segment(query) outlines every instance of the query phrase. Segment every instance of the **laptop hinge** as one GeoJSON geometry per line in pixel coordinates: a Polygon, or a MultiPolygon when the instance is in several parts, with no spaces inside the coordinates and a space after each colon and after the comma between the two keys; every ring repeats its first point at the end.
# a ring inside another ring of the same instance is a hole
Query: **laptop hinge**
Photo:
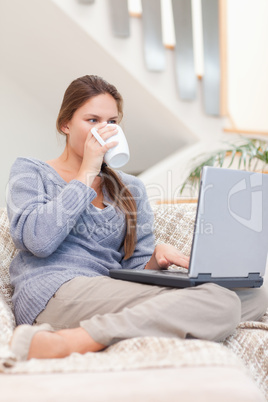
{"type": "Polygon", "coordinates": [[[198,280],[206,282],[210,282],[211,280],[211,274],[201,274],[199,273],[197,277],[198,280]]]}
{"type": "MultiPolygon", "coordinates": [[[[197,280],[203,280],[201,281],[207,282],[211,281],[212,278],[211,274],[205,273],[207,274],[198,274],[197,280]]],[[[247,278],[251,280],[258,280],[262,278],[259,273],[249,273],[247,277],[243,277],[246,278],[247,278]]],[[[222,279],[226,279],[226,277],[221,277],[222,279]]],[[[219,278],[220,277],[216,278],[219,279],[219,278]]],[[[230,278],[229,278],[227,279],[232,279],[230,278]]]]}
{"type": "Polygon", "coordinates": [[[254,280],[260,280],[258,279],[262,278],[260,274],[261,273],[249,273],[248,276],[249,279],[254,280]]]}

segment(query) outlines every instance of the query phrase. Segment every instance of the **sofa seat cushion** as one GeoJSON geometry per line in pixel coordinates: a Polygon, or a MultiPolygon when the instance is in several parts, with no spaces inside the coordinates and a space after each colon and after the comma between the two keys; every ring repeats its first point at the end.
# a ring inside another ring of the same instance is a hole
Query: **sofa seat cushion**
{"type": "MultiPolygon", "coordinates": [[[[119,342],[103,351],[96,353],[88,353],[84,355],[74,354],[64,359],[39,360],[35,359],[25,362],[15,362],[10,354],[9,359],[2,359],[1,372],[7,374],[36,374],[67,373],[106,373],[127,372],[135,370],[187,369],[188,376],[189,374],[200,393],[207,392],[207,397],[214,396],[217,391],[210,381],[206,384],[198,380],[206,370],[219,374],[216,380],[225,388],[223,401],[232,400],[232,396],[236,395],[236,400],[251,401],[264,401],[261,396],[265,394],[265,388],[262,383],[263,377],[262,372],[256,378],[243,363],[242,359],[231,350],[222,344],[198,340],[186,340],[171,338],[143,337],[145,338],[135,338],[119,342]],[[231,371],[234,377],[232,382],[228,375],[231,371]],[[248,393],[247,398],[243,400],[245,389],[248,393]],[[257,384],[259,385],[260,394],[258,393],[257,384]]],[[[236,336],[228,341],[237,345],[236,336]]],[[[178,392],[181,387],[178,380],[178,392]]],[[[182,388],[183,393],[188,390],[183,387],[182,388]]],[[[244,355],[245,359],[249,356],[244,355]]],[[[169,395],[167,388],[167,396],[169,395]]],[[[209,401],[214,399],[206,399],[209,401]]]]}
{"type": "Polygon", "coordinates": [[[182,401],[187,402],[265,402],[265,398],[257,387],[244,372],[236,368],[222,367],[181,367],[179,368],[164,368],[107,372],[56,374],[34,375],[34,382],[32,376],[22,375],[5,375],[4,380],[1,385],[1,394],[7,402],[18,402],[18,388],[21,401],[36,401],[40,402],[55,401],[73,402],[75,400],[82,402],[92,401],[97,402],[161,402],[165,401],[172,402],[182,401]]]}
{"type": "Polygon", "coordinates": [[[98,353],[89,353],[82,355],[75,353],[64,359],[52,359],[42,360],[34,359],[24,362],[12,362],[12,354],[8,363],[2,361],[1,370],[6,373],[35,373],[58,372],[78,372],[89,371],[93,372],[127,370],[153,368],[196,366],[194,367],[203,366],[236,367],[246,372],[245,367],[240,359],[231,351],[221,344],[208,341],[196,340],[184,340],[177,338],[171,338],[144,337],[140,338],[133,338],[119,342],[98,353]]]}

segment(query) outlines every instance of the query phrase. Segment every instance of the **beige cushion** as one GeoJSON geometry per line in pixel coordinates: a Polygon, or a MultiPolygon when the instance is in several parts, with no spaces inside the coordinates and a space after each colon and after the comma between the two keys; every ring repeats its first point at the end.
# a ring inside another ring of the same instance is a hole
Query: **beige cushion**
{"type": "Polygon", "coordinates": [[[29,362],[22,362],[12,367],[4,369],[6,373],[26,373],[30,371],[37,373],[50,372],[69,372],[70,370],[76,372],[81,372],[86,370],[94,372],[102,371],[117,371],[122,369],[129,370],[140,369],[152,367],[156,368],[173,367],[198,366],[206,367],[209,366],[234,367],[245,370],[244,366],[238,357],[233,353],[218,343],[200,340],[184,340],[177,338],[142,337],[124,340],[113,345],[101,352],[97,353],[88,353],[85,355],[74,354],[64,359],[52,359],[49,361],[32,360],[30,365],[29,362]]]}
{"type": "Polygon", "coordinates": [[[265,402],[265,398],[258,388],[248,376],[238,368],[212,366],[214,367],[190,367],[146,369],[140,370],[129,370],[114,372],[102,371],[98,373],[60,374],[52,374],[28,376],[22,375],[5,375],[1,385],[1,396],[4,401],[13,402],[18,402],[18,389],[20,396],[19,400],[24,402],[35,401],[41,402],[54,401],[72,402],[76,400],[80,402],[92,401],[97,402],[211,402],[265,402]]]}
{"type": "Polygon", "coordinates": [[[11,355],[10,351],[8,347],[8,343],[12,335],[15,324],[15,319],[12,310],[12,304],[11,299],[13,290],[10,284],[9,267],[10,264],[17,252],[9,233],[9,224],[6,209],[1,208],[0,211],[0,329],[0,355],[2,359],[8,359],[11,355]]]}
{"type": "Polygon", "coordinates": [[[168,243],[177,247],[180,251],[186,255],[190,255],[194,226],[196,211],[196,204],[186,203],[181,204],[174,204],[154,205],[153,208],[155,219],[154,228],[155,226],[155,235],[156,243],[168,243]]]}
{"type": "Polygon", "coordinates": [[[4,299],[11,308],[12,306],[11,299],[13,290],[10,284],[10,280],[9,269],[10,264],[17,252],[14,245],[9,233],[9,223],[6,209],[2,208],[0,210],[0,293],[4,298],[4,299]]]}
{"type": "MultiPolygon", "coordinates": [[[[14,315],[10,307],[6,302],[3,296],[0,293],[0,368],[1,366],[1,362],[4,362],[9,365],[13,363],[13,357],[8,345],[15,327],[15,320],[14,315]]],[[[1,372],[1,367],[0,370],[1,372]]]]}
{"type": "Polygon", "coordinates": [[[265,395],[268,401],[268,357],[267,353],[268,339],[268,313],[262,318],[262,322],[245,322],[240,324],[235,333],[224,341],[223,345],[240,357],[249,370],[251,375],[265,395]]]}
{"type": "Polygon", "coordinates": [[[27,375],[5,375],[1,384],[1,396],[3,401],[14,402],[21,401],[25,402],[36,401],[40,402],[57,401],[72,402],[76,400],[80,402],[92,401],[97,402],[211,402],[265,402],[265,398],[254,382],[243,371],[235,367],[218,367],[186,366],[177,368],[161,368],[153,369],[109,371],[72,373],[54,373],[27,375]],[[20,398],[18,400],[18,389],[20,398]]]}

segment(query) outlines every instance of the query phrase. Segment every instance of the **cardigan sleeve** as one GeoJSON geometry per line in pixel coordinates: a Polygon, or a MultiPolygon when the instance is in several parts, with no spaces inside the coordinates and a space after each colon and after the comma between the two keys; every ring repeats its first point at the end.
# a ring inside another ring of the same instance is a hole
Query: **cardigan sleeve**
{"type": "Polygon", "coordinates": [[[122,268],[139,270],[143,270],[146,264],[151,257],[154,250],[155,245],[154,232],[154,217],[152,209],[149,202],[145,186],[139,179],[135,178],[135,182],[129,186],[128,186],[134,197],[136,201],[137,207],[137,240],[136,247],[133,254],[129,259],[121,261],[122,268]]]}
{"type": "Polygon", "coordinates": [[[96,192],[79,181],[73,180],[65,186],[61,187],[50,181],[40,172],[41,167],[26,158],[18,158],[12,166],[8,186],[7,210],[10,223],[10,233],[16,247],[22,250],[26,250],[39,257],[47,257],[55,251],[72,229],[81,214],[87,206],[96,196],[96,192]],[[47,186],[52,186],[53,190],[47,191],[47,186]]]}

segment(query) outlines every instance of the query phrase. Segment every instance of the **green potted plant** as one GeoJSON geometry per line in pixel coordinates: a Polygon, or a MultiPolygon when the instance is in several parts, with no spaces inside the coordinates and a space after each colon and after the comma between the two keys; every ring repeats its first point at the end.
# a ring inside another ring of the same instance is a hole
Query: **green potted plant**
{"type": "Polygon", "coordinates": [[[245,139],[244,142],[237,144],[225,144],[224,149],[220,149],[212,152],[200,154],[198,158],[196,158],[190,171],[181,188],[180,194],[182,194],[186,188],[192,192],[196,190],[199,186],[200,178],[202,169],[204,166],[229,167],[233,166],[233,165],[236,160],[236,164],[235,168],[247,170],[260,171],[264,172],[268,167],[268,141],[256,139],[245,139]]]}

